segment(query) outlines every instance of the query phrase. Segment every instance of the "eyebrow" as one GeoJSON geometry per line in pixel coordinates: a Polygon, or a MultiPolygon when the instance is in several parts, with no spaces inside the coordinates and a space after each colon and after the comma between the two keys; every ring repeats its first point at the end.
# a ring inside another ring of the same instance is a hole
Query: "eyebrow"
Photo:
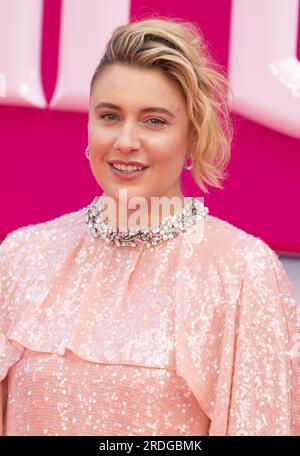
{"type": "MultiPolygon", "coordinates": [[[[170,117],[175,118],[175,115],[170,111],[165,108],[161,107],[148,107],[140,110],[141,113],[154,112],[152,111],[164,113],[170,116],[170,117]]],[[[106,102],[100,102],[102,103],[98,103],[95,107],[95,111],[96,110],[103,107],[104,108],[114,109],[121,110],[121,107],[112,103],[106,102]]]]}

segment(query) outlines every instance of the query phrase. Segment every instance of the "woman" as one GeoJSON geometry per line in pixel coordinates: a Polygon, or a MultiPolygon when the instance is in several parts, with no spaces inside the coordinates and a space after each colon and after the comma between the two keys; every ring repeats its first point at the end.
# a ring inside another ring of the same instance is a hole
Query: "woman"
{"type": "Polygon", "coordinates": [[[232,131],[226,106],[227,80],[211,60],[200,34],[194,24],[151,18],[118,27],[114,32],[91,81],[88,127],[88,146],[86,150],[94,177],[105,192],[87,207],[42,223],[20,228],[9,234],[1,245],[1,325],[2,435],[299,435],[299,356],[296,337],[300,334],[300,316],[288,278],[276,254],[261,240],[211,215],[200,199],[183,197],[180,180],[183,167],[189,169],[200,189],[207,193],[207,185],[222,188],[221,183],[230,154],[232,131]],[[151,202],[161,196],[169,204],[174,198],[178,205],[166,204],[164,214],[151,202]],[[135,197],[140,199],[139,224],[134,209],[135,197]]]}

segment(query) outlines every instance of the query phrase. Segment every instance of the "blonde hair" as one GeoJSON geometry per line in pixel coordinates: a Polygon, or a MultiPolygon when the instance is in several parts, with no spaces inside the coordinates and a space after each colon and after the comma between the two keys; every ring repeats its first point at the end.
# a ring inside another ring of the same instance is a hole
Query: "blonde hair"
{"type": "Polygon", "coordinates": [[[193,143],[195,148],[194,159],[194,165],[191,171],[193,178],[200,189],[205,193],[209,193],[206,185],[223,189],[221,182],[227,175],[224,170],[230,159],[233,130],[227,103],[227,98],[230,88],[224,73],[224,69],[211,58],[208,50],[208,46],[196,24],[178,19],[169,19],[162,17],[152,17],[126,24],[116,28],[106,46],[105,52],[93,75],[90,85],[90,96],[96,81],[107,66],[117,63],[128,65],[134,68],[158,68],[168,77],[177,82],[184,96],[193,136],[193,143]]]}

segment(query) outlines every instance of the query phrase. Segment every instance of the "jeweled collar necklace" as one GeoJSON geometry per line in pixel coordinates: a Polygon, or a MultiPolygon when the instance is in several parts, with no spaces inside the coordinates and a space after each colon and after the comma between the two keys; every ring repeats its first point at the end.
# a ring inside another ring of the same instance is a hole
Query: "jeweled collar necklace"
{"type": "Polygon", "coordinates": [[[190,197],[185,197],[185,206],[172,215],[165,217],[159,225],[142,229],[134,230],[120,230],[116,227],[110,225],[107,220],[103,212],[102,200],[101,196],[96,196],[92,202],[85,208],[86,218],[86,224],[91,231],[94,237],[99,237],[104,240],[107,244],[119,247],[137,247],[145,245],[149,247],[158,245],[164,242],[177,237],[181,234],[187,232],[199,220],[207,215],[209,211],[207,207],[200,201],[196,198],[190,197]]]}

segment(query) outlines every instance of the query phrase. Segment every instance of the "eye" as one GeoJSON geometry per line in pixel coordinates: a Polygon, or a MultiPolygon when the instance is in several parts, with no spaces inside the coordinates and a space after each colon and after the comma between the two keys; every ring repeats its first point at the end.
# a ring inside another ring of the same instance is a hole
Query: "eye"
{"type": "MultiPolygon", "coordinates": [[[[167,122],[161,119],[157,118],[149,118],[146,122],[152,121],[149,123],[154,126],[159,125],[166,125],[167,123],[167,122]]],[[[104,119],[110,121],[114,121],[117,116],[113,113],[107,113],[99,115],[99,118],[104,119]],[[106,117],[109,116],[111,117],[106,117]]]]}
{"type": "MultiPolygon", "coordinates": [[[[100,115],[99,118],[105,118],[105,120],[107,115],[108,116],[116,117],[115,114],[111,113],[105,113],[107,114],[100,115]]],[[[106,119],[108,120],[113,120],[115,119],[106,119]]]]}
{"type": "Polygon", "coordinates": [[[168,123],[158,118],[151,118],[147,120],[151,120],[158,121],[156,124],[156,122],[151,124],[154,125],[166,125],[164,124],[168,123]]]}

